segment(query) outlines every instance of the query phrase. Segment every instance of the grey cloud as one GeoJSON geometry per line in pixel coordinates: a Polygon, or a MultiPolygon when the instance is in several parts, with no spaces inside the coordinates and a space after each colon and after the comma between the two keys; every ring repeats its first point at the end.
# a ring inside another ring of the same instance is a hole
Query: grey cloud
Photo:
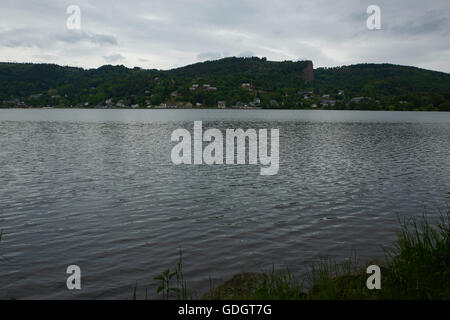
{"type": "Polygon", "coordinates": [[[110,35],[100,34],[75,30],[67,30],[67,32],[62,33],[55,36],[58,41],[65,42],[76,43],[85,41],[100,45],[118,45],[118,42],[115,36],[110,35]]]}
{"type": "Polygon", "coordinates": [[[443,17],[435,13],[429,13],[419,19],[412,20],[408,20],[400,25],[396,25],[391,27],[392,31],[398,34],[422,35],[431,34],[448,34],[450,27],[450,19],[447,17],[443,17]]]}
{"type": "Polygon", "coordinates": [[[40,59],[40,60],[53,61],[58,58],[56,57],[58,56],[52,55],[40,54],[42,55],[37,55],[33,56],[33,58],[40,59]]]}
{"type": "Polygon", "coordinates": [[[222,53],[214,52],[206,52],[204,53],[200,53],[197,55],[197,59],[201,61],[210,60],[215,60],[219,59],[223,57],[222,53]]]}
{"type": "Polygon", "coordinates": [[[255,56],[255,53],[252,51],[244,51],[246,52],[242,52],[236,56],[240,57],[251,57],[255,56]]]}
{"type": "Polygon", "coordinates": [[[175,65],[185,65],[201,61],[218,59],[227,56],[264,56],[271,60],[293,60],[302,57],[313,60],[315,66],[331,66],[364,62],[382,62],[404,63],[450,72],[450,62],[445,61],[450,41],[449,28],[450,5],[447,0],[434,0],[428,3],[421,0],[376,0],[381,9],[382,30],[374,32],[366,29],[367,7],[372,3],[365,0],[348,0],[344,2],[329,0],[266,0],[207,0],[175,1],[159,0],[116,2],[104,0],[80,0],[82,31],[74,32],[65,29],[66,5],[58,0],[48,0],[42,5],[32,0],[21,0],[20,4],[14,1],[7,1],[0,12],[0,44],[5,50],[0,49],[0,61],[15,59],[29,60],[39,55],[56,56],[55,63],[76,64],[85,67],[97,67],[106,61],[104,57],[111,57],[111,47],[125,55],[127,66],[144,66],[149,68],[166,69],[175,65]],[[439,59],[427,59],[425,65],[423,57],[439,57],[439,59]],[[27,21],[28,29],[23,29],[23,21],[27,21]],[[406,58],[404,52],[410,52],[406,58]]]}
{"type": "Polygon", "coordinates": [[[116,62],[125,60],[125,57],[120,54],[111,54],[113,55],[103,56],[102,56],[104,60],[105,60],[110,63],[112,62],[116,62]]]}
{"type": "Polygon", "coordinates": [[[45,44],[50,42],[44,38],[42,38],[37,34],[33,34],[30,29],[12,29],[0,32],[0,45],[3,46],[12,48],[23,47],[37,47],[41,48],[45,46],[45,44]]]}
{"type": "Polygon", "coordinates": [[[110,45],[118,45],[117,39],[113,35],[98,34],[81,31],[68,31],[57,34],[51,33],[46,33],[41,30],[26,28],[28,29],[13,29],[0,32],[0,45],[8,47],[36,47],[45,49],[56,45],[55,40],[60,42],[77,44],[75,43],[86,42],[96,44],[101,46],[110,45]]]}

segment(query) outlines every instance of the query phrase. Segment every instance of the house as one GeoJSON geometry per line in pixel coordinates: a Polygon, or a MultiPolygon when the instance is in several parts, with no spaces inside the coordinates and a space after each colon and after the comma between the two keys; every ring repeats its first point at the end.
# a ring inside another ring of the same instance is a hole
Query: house
{"type": "Polygon", "coordinates": [[[218,101],[218,108],[221,109],[225,109],[226,107],[226,102],[224,101],[218,101]]]}
{"type": "Polygon", "coordinates": [[[232,107],[232,108],[236,108],[241,109],[247,106],[247,105],[240,101],[239,101],[233,106],[232,107]]]}
{"type": "Polygon", "coordinates": [[[325,94],[321,96],[323,97],[321,98],[328,99],[331,97],[330,94],[325,94]]]}
{"type": "Polygon", "coordinates": [[[214,87],[211,86],[206,89],[209,91],[217,91],[217,89],[218,88],[214,87]]]}
{"type": "Polygon", "coordinates": [[[251,88],[251,84],[249,83],[242,83],[241,86],[243,89],[250,89],[251,88]]]}
{"type": "Polygon", "coordinates": [[[348,103],[354,103],[358,104],[362,102],[364,100],[369,99],[365,97],[356,97],[351,99],[350,99],[348,103]]]}
{"type": "Polygon", "coordinates": [[[170,96],[171,94],[171,97],[177,97],[178,96],[178,92],[176,91],[172,91],[174,92],[171,92],[170,96]]]}
{"type": "Polygon", "coordinates": [[[30,99],[38,99],[43,95],[41,94],[32,94],[34,95],[30,95],[30,99]]]}
{"type": "Polygon", "coordinates": [[[116,105],[116,106],[120,108],[124,108],[127,106],[125,105],[123,100],[119,100],[116,105]]]}
{"type": "Polygon", "coordinates": [[[110,98],[105,101],[105,102],[108,107],[113,107],[114,105],[113,100],[114,99],[110,98]]]}
{"type": "Polygon", "coordinates": [[[255,98],[251,103],[250,101],[250,106],[253,107],[259,106],[261,104],[261,100],[259,98],[255,98]]]}
{"type": "Polygon", "coordinates": [[[323,99],[322,99],[320,104],[322,105],[320,106],[329,106],[333,107],[335,106],[336,102],[335,100],[323,99]]]}

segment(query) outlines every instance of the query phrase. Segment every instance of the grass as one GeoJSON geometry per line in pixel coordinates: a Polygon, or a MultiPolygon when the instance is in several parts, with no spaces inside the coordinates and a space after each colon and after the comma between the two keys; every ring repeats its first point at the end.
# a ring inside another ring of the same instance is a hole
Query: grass
{"type": "MultiPolygon", "coordinates": [[[[394,249],[386,251],[386,261],[372,261],[363,265],[358,263],[356,255],[342,263],[337,263],[331,260],[325,260],[313,265],[311,270],[307,276],[302,278],[296,278],[289,270],[278,272],[273,269],[269,272],[259,273],[245,273],[237,275],[218,287],[212,289],[200,298],[204,299],[227,300],[429,300],[450,300],[450,209],[445,214],[441,215],[440,223],[433,228],[425,216],[400,221],[400,227],[394,249]],[[369,265],[378,265],[381,270],[381,290],[369,290],[365,284],[370,275],[365,272],[369,265]]],[[[174,277],[182,272],[181,255],[180,260],[174,274],[168,270],[158,277],[162,284],[158,289],[166,299],[172,298],[186,299],[187,295],[181,294],[169,296],[172,290],[169,285],[170,281],[170,276],[174,277]]],[[[183,276],[183,286],[177,281],[175,293],[186,290],[186,283],[183,276]]]]}
{"type": "Polygon", "coordinates": [[[402,228],[398,236],[395,250],[392,255],[392,259],[387,280],[389,285],[387,294],[383,297],[387,298],[416,299],[450,299],[450,209],[446,215],[441,216],[441,220],[437,228],[433,228],[424,216],[419,222],[414,219],[402,223],[402,228]]]}
{"type": "Polygon", "coordinates": [[[287,270],[281,273],[273,269],[269,272],[265,273],[242,273],[234,276],[234,277],[218,287],[212,289],[201,297],[202,300],[298,300],[304,298],[302,282],[298,281],[291,272],[287,270]]]}
{"type": "MultiPolygon", "coordinates": [[[[173,270],[169,269],[169,268],[155,277],[153,279],[159,281],[159,284],[157,288],[157,293],[162,295],[162,300],[167,300],[171,299],[182,300],[192,299],[192,296],[188,290],[186,281],[184,276],[183,269],[183,265],[182,252],[180,249],[178,262],[173,270]]],[[[137,300],[137,283],[134,288],[133,295],[133,300],[137,300]]],[[[147,289],[146,291],[145,300],[147,300],[147,289]]]]}

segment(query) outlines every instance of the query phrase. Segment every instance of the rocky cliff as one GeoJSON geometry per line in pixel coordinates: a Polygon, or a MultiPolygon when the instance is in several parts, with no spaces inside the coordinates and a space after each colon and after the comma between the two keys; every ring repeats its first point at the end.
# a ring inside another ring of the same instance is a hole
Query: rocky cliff
{"type": "Polygon", "coordinates": [[[314,79],[314,73],[313,62],[311,61],[307,61],[307,65],[304,71],[304,78],[306,83],[309,83],[313,81],[314,79]]]}

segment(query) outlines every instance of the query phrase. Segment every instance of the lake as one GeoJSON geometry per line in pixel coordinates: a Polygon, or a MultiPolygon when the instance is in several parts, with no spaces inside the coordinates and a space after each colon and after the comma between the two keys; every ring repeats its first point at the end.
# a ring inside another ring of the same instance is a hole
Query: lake
{"type": "Polygon", "coordinates": [[[134,285],[138,283],[138,297],[144,298],[146,287],[150,298],[158,298],[154,277],[167,268],[174,267],[182,249],[185,276],[189,286],[200,295],[210,288],[210,277],[217,284],[239,272],[289,268],[297,276],[310,270],[310,264],[328,256],[342,262],[355,251],[361,262],[384,257],[382,246],[392,247],[399,218],[419,216],[426,210],[433,221],[447,208],[450,198],[450,113],[335,111],[239,110],[34,110],[0,109],[0,229],[4,232],[0,245],[0,298],[35,299],[132,299],[134,285]],[[280,129],[280,163],[278,175],[261,177],[258,165],[174,165],[171,160],[171,133],[178,128],[192,129],[194,120],[202,120],[204,129],[253,128],[280,129]],[[69,291],[66,287],[66,267],[78,264],[82,271],[82,291],[69,291]]]}

